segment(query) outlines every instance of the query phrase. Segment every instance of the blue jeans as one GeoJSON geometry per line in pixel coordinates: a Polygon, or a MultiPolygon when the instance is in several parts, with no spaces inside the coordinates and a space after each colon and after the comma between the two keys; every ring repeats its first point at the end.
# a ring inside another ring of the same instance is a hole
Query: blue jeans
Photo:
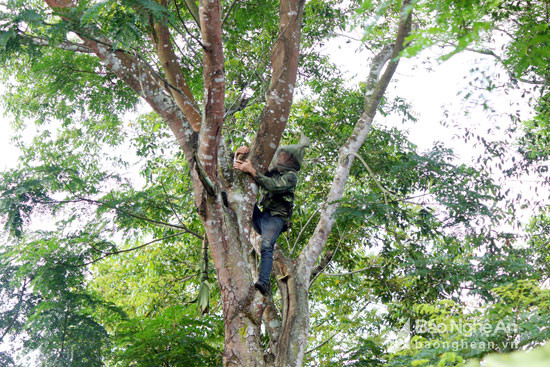
{"type": "Polygon", "coordinates": [[[261,212],[256,204],[253,211],[252,225],[256,232],[262,235],[261,242],[261,257],[259,277],[258,282],[262,283],[268,287],[273,264],[273,251],[275,242],[285,226],[285,221],[282,217],[272,216],[266,212],[261,212]]]}

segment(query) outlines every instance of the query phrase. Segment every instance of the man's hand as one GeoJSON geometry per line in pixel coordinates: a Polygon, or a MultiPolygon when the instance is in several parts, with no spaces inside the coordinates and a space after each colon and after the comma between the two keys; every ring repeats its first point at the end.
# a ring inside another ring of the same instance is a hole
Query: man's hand
{"type": "Polygon", "coordinates": [[[248,154],[250,150],[249,147],[245,146],[241,146],[238,148],[237,149],[235,153],[235,156],[239,156],[237,155],[242,154],[244,155],[248,154]]]}
{"type": "Polygon", "coordinates": [[[247,159],[243,161],[237,159],[237,160],[234,161],[234,165],[233,166],[234,168],[243,172],[248,173],[253,177],[256,177],[256,169],[252,166],[251,161],[247,159]]]}

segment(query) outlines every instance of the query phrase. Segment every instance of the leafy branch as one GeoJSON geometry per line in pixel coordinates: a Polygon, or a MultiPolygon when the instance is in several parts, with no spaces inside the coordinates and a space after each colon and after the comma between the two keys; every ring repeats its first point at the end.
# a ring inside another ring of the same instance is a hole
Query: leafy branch
{"type": "Polygon", "coordinates": [[[171,238],[181,236],[187,232],[178,232],[180,233],[175,233],[164,237],[155,239],[147,242],[141,245],[137,246],[127,249],[120,250],[108,252],[104,252],[104,255],[98,258],[82,264],[74,267],[81,267],[90,265],[99,261],[109,256],[134,251],[142,248],[157,242],[163,241],[171,238]]]}

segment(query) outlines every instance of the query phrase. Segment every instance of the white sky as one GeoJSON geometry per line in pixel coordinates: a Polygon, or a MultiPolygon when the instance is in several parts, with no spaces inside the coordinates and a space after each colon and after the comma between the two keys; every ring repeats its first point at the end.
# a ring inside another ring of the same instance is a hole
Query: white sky
{"type": "MultiPolygon", "coordinates": [[[[443,54],[425,50],[422,54],[412,59],[402,59],[388,90],[387,96],[399,96],[411,105],[418,118],[417,123],[410,123],[406,126],[384,118],[378,114],[375,119],[376,124],[387,126],[395,126],[409,131],[410,140],[422,150],[430,148],[435,141],[441,141],[463,153],[467,149],[461,141],[453,144],[452,137],[462,132],[449,127],[443,127],[440,122],[445,120],[445,109],[453,117],[457,118],[463,116],[466,105],[471,116],[461,119],[462,126],[479,127],[486,130],[493,123],[479,104],[475,105],[471,99],[467,105],[458,94],[468,88],[468,82],[480,74],[471,74],[470,69],[475,66],[482,70],[497,74],[501,81],[507,80],[506,72],[496,65],[493,58],[465,51],[444,62],[436,60],[443,54]],[[420,63],[425,62],[426,67],[420,63]]],[[[355,82],[365,81],[368,70],[370,55],[365,52],[358,53],[352,43],[348,44],[337,44],[327,46],[327,53],[333,48],[337,51],[331,53],[331,59],[335,64],[343,66],[347,76],[355,82]]],[[[517,104],[521,91],[508,91],[507,95],[501,89],[489,94],[485,93],[499,113],[509,113],[511,105],[517,104]]],[[[524,118],[529,117],[530,109],[520,104],[516,107],[521,110],[524,118]]],[[[501,121],[502,126],[510,121],[501,121]]]]}

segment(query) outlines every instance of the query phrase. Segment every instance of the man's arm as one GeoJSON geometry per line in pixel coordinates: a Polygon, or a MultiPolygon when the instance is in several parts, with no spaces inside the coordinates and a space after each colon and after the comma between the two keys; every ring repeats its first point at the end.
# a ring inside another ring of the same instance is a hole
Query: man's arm
{"type": "MultiPolygon", "coordinates": [[[[274,193],[280,193],[288,191],[294,188],[297,183],[297,174],[292,171],[285,172],[282,176],[276,177],[267,177],[256,170],[249,159],[241,160],[236,158],[234,162],[234,168],[251,175],[257,183],[268,191],[274,193]]],[[[245,146],[242,146],[237,149],[235,156],[237,157],[242,154],[248,154],[249,148],[245,146]]]]}
{"type": "MultiPolygon", "coordinates": [[[[235,159],[233,166],[236,169],[249,174],[253,177],[255,178],[258,174],[256,170],[253,166],[250,160],[248,159],[243,160],[235,159]]],[[[238,150],[236,154],[237,156],[238,152],[238,150]]]]}
{"type": "Polygon", "coordinates": [[[274,193],[281,193],[286,192],[292,190],[296,186],[298,177],[296,173],[292,171],[286,171],[282,176],[274,177],[268,177],[258,172],[255,174],[254,179],[257,183],[268,191],[274,193]]]}

